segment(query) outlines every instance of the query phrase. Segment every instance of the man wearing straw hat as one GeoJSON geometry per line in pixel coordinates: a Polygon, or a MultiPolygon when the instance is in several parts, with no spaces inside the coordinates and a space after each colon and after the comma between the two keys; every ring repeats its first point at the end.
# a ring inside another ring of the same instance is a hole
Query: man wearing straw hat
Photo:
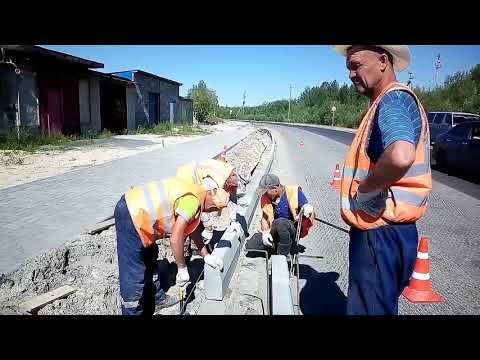
{"type": "Polygon", "coordinates": [[[396,81],[395,70],[405,70],[410,64],[410,49],[405,45],[335,45],[335,50],[345,56],[350,79],[358,92],[370,98],[370,106],[362,120],[346,156],[341,183],[341,215],[345,222],[351,226],[349,253],[349,282],[347,306],[347,314],[364,315],[398,315],[398,299],[408,282],[413,270],[417,252],[418,238],[416,223],[425,213],[429,194],[432,186],[430,164],[430,139],[426,113],[419,100],[410,88],[396,81]]]}

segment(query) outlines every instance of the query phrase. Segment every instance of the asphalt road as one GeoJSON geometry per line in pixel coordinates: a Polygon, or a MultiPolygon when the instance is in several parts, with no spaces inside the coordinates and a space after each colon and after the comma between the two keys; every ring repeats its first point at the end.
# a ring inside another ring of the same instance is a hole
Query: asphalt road
{"type": "MultiPolygon", "coordinates": [[[[332,129],[299,127],[281,124],[277,125],[263,125],[272,130],[278,145],[272,169],[280,178],[284,184],[300,184],[314,206],[317,216],[322,222],[317,222],[308,237],[300,241],[304,248],[303,254],[314,257],[301,257],[300,282],[300,309],[303,314],[320,315],[340,315],[345,313],[346,296],[348,285],[348,234],[337,228],[348,229],[340,216],[338,192],[329,188],[336,163],[342,166],[345,153],[353,137],[352,133],[332,129]],[[300,146],[300,139],[305,145],[300,146]]],[[[480,259],[479,255],[480,209],[480,186],[460,178],[433,171],[433,188],[426,216],[417,224],[421,235],[429,237],[430,273],[434,289],[444,296],[444,301],[437,304],[413,304],[401,297],[399,306],[400,314],[480,314],[480,259]]]]}

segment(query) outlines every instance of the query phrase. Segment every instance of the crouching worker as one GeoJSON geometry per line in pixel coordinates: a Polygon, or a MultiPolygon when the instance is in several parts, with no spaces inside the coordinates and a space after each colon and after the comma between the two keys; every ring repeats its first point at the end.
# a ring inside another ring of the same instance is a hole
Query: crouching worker
{"type": "Polygon", "coordinates": [[[122,315],[132,315],[151,314],[163,308],[173,306],[180,301],[174,296],[167,295],[161,286],[157,263],[158,251],[158,246],[155,241],[170,235],[170,243],[175,261],[178,268],[176,282],[177,286],[185,286],[190,280],[184,256],[184,241],[189,234],[197,246],[206,264],[221,270],[223,266],[222,260],[209,254],[203,243],[200,233],[200,216],[203,211],[218,211],[226,206],[228,201],[228,195],[223,189],[212,189],[186,182],[176,178],[169,178],[161,181],[153,181],[143,186],[133,187],[125,193],[117,203],[114,214],[116,229],[121,305],[122,315]]]}
{"type": "MultiPolygon", "coordinates": [[[[229,194],[228,210],[229,209],[230,224],[226,231],[235,231],[240,232],[241,225],[238,221],[237,210],[237,196],[238,178],[234,167],[229,163],[219,160],[210,159],[201,161],[199,163],[193,162],[180,166],[177,170],[176,177],[191,183],[213,188],[221,188],[229,194]]],[[[212,240],[213,234],[213,218],[210,214],[202,213],[201,218],[204,229],[201,234],[206,245],[212,240]]]]}
{"type": "Polygon", "coordinates": [[[315,216],[312,205],[310,205],[300,186],[294,185],[282,185],[278,177],[273,174],[266,174],[260,179],[259,188],[262,214],[261,223],[261,232],[255,234],[247,242],[246,249],[250,249],[267,250],[270,254],[285,255],[289,261],[294,250],[294,246],[300,211],[303,207],[304,211],[304,215],[302,220],[300,237],[305,237],[313,223],[315,216]]]}

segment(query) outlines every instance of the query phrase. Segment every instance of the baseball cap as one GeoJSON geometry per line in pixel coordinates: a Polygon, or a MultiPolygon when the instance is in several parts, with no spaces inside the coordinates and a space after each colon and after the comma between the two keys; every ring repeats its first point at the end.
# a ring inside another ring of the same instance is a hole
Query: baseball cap
{"type": "Polygon", "coordinates": [[[269,173],[264,175],[263,175],[259,183],[258,188],[257,190],[259,194],[262,194],[266,192],[271,187],[280,185],[280,181],[278,176],[274,174],[269,173]]]}

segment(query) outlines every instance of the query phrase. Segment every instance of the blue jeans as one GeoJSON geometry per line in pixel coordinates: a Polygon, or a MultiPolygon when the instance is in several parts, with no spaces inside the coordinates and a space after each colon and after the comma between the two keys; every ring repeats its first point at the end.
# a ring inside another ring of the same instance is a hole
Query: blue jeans
{"type": "Polygon", "coordinates": [[[161,286],[158,271],[157,261],[158,253],[158,247],[155,243],[149,247],[145,248],[135,228],[127,207],[124,194],[116,205],[114,213],[116,230],[121,304],[122,315],[150,315],[154,313],[155,305],[161,303],[165,297],[165,293],[161,286]]]}
{"type": "Polygon", "coordinates": [[[349,256],[349,283],[347,305],[347,315],[398,315],[398,300],[404,288],[408,285],[410,277],[413,271],[417,254],[418,236],[416,225],[412,224],[393,224],[365,231],[351,228],[350,233],[349,256]]]}

